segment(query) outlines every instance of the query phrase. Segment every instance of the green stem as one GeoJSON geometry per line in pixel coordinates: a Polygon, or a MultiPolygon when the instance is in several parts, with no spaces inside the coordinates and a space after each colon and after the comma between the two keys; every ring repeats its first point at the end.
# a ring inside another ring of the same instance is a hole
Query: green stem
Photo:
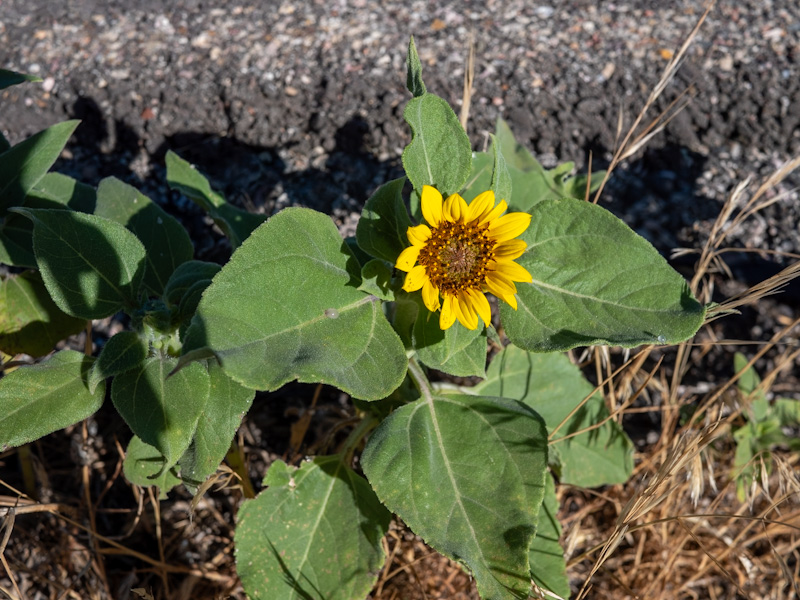
{"type": "Polygon", "coordinates": [[[342,447],[343,461],[346,465],[351,463],[354,450],[368,433],[378,425],[378,420],[373,414],[367,414],[349,434],[342,447]]]}
{"type": "Polygon", "coordinates": [[[422,368],[415,358],[411,357],[408,364],[409,373],[417,388],[428,403],[432,403],[433,399],[433,396],[430,383],[422,368]]]}

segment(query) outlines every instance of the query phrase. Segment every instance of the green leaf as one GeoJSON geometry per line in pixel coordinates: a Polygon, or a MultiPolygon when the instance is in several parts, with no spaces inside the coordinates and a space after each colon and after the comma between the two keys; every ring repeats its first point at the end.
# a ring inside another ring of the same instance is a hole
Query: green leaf
{"type": "Polygon", "coordinates": [[[496,137],[492,134],[493,166],[491,184],[491,190],[495,192],[495,197],[497,201],[505,199],[508,203],[512,197],[512,188],[513,184],[507,164],[502,154],[500,146],[497,142],[496,137]]]}
{"type": "MultiPolygon", "coordinates": [[[[781,427],[797,427],[800,422],[800,401],[789,398],[776,398],[773,410],[781,427]]],[[[787,442],[791,439],[787,437],[787,442]]],[[[796,438],[793,440],[796,442],[796,438]]]]}
{"type": "MultiPolygon", "coordinates": [[[[763,390],[759,390],[761,379],[753,366],[750,366],[740,377],[737,382],[737,387],[741,394],[747,398],[752,402],[759,400],[764,401],[766,397],[763,390]]],[[[734,369],[737,373],[746,367],[749,360],[744,354],[737,352],[734,355],[734,369]]],[[[760,418],[757,414],[756,418],[760,418]]],[[[762,413],[761,417],[765,416],[762,413]]]]}
{"type": "Polygon", "coordinates": [[[98,384],[106,379],[140,367],[147,356],[148,350],[147,345],[135,331],[121,331],[109,339],[101,351],[89,374],[88,383],[90,391],[93,391],[98,384]]]}
{"type": "Polygon", "coordinates": [[[382,260],[377,259],[373,259],[363,266],[361,270],[361,284],[357,289],[385,301],[389,301],[394,300],[394,293],[391,286],[393,271],[392,267],[382,260]]]}
{"type": "Polygon", "coordinates": [[[524,172],[531,171],[543,171],[542,165],[532,155],[526,148],[517,142],[507,123],[503,119],[498,117],[495,135],[493,142],[499,145],[500,152],[507,162],[508,167],[514,168],[524,172]]]}
{"type": "MultiPolygon", "coordinates": [[[[94,212],[96,201],[96,192],[94,188],[59,173],[46,173],[29,192],[23,204],[28,208],[47,208],[67,210],[69,209],[90,214],[94,212]]],[[[38,268],[33,251],[33,223],[20,215],[8,214],[0,227],[0,262],[17,266],[38,268]]]]}
{"type": "Polygon", "coordinates": [[[534,282],[517,284],[519,310],[501,302],[501,317],[509,339],[518,346],[533,351],[561,351],[594,344],[604,344],[632,347],[643,344],[675,344],[691,338],[704,321],[705,309],[694,298],[686,282],[651,245],[609,212],[594,204],[573,199],[543,201],[532,208],[532,224],[520,237],[528,243],[528,249],[517,261],[531,274],[534,282]]]}
{"type": "Polygon", "coordinates": [[[10,275],[0,283],[0,350],[10,355],[23,353],[38,357],[48,354],[59,341],[84,329],[86,321],[72,317],[62,312],[51,299],[39,275],[34,272],[29,271],[16,275],[10,275]]]}
{"type": "Polygon", "coordinates": [[[549,473],[545,479],[545,489],[544,500],[539,513],[536,536],[531,545],[529,553],[529,559],[532,578],[538,586],[556,594],[563,599],[568,599],[570,595],[569,580],[566,573],[566,563],[563,550],[559,542],[562,529],[557,517],[558,505],[553,478],[549,473]]]}
{"type": "Polygon", "coordinates": [[[133,436],[128,445],[123,463],[123,472],[130,483],[144,487],[155,485],[159,488],[159,497],[162,501],[167,498],[167,492],[182,482],[172,468],[165,468],[167,460],[156,448],[145,443],[138,436],[133,436]]]}
{"type": "Polygon", "coordinates": [[[424,83],[422,79],[422,66],[415,45],[413,36],[411,36],[408,47],[407,62],[407,88],[412,94],[415,97],[423,96],[427,91],[424,83]]]}
{"type": "Polygon", "coordinates": [[[71,350],[62,350],[43,362],[30,366],[21,367],[5,375],[0,382],[0,450],[21,445],[38,439],[48,434],[83,420],[95,413],[102,405],[105,393],[105,386],[101,385],[93,395],[89,392],[86,382],[87,372],[93,362],[92,358],[71,350]]]}
{"type": "Polygon", "coordinates": [[[358,398],[375,400],[385,397],[401,383],[406,371],[406,359],[403,345],[385,318],[380,302],[358,290],[360,268],[329,217],[309,209],[289,208],[273,217],[255,232],[235,253],[206,290],[188,332],[184,346],[187,351],[207,346],[216,353],[228,375],[246,387],[271,391],[292,380],[329,383],[358,398]]]}
{"type": "Polygon", "coordinates": [[[244,387],[231,380],[214,361],[210,361],[208,369],[210,380],[209,398],[201,415],[190,446],[179,461],[181,477],[185,484],[192,487],[199,485],[210,475],[215,472],[225,456],[245,413],[249,410],[255,395],[254,391],[244,387]]]}
{"type": "Polygon", "coordinates": [[[57,124],[30,137],[0,154],[0,217],[4,216],[9,207],[22,205],[28,192],[33,188],[51,167],[60,154],[80,121],[74,120],[57,124]]]}
{"type": "Polygon", "coordinates": [[[215,263],[195,260],[191,260],[183,263],[177,267],[166,284],[163,294],[163,298],[166,303],[173,306],[178,306],[189,289],[199,282],[210,282],[219,271],[221,267],[215,263]]]}
{"type": "Polygon", "coordinates": [[[531,409],[514,401],[498,398],[449,395],[424,398],[395,410],[373,433],[362,456],[362,467],[381,501],[401,518],[431,546],[451,558],[467,565],[475,578],[480,596],[485,599],[527,598],[530,585],[528,553],[544,492],[547,458],[547,433],[541,418],[531,409]]]}
{"type": "MultiPolygon", "coordinates": [[[[570,176],[575,163],[564,163],[551,170],[547,170],[533,157],[531,153],[516,141],[508,126],[502,119],[498,119],[496,135],[492,137],[492,156],[485,152],[476,153],[473,157],[473,167],[462,196],[468,201],[487,189],[494,189],[498,200],[505,199],[508,203],[510,211],[530,211],[533,206],[546,199],[558,199],[569,197],[584,199],[588,180],[588,175],[570,176]],[[505,168],[498,168],[498,155],[502,158],[505,168]],[[504,179],[506,171],[509,179],[504,179]]],[[[605,171],[595,171],[591,177],[591,191],[598,189],[605,174],[605,171]]]]}
{"type": "Polygon", "coordinates": [[[439,313],[432,313],[424,306],[418,293],[414,299],[418,308],[418,313],[413,330],[413,345],[421,362],[427,366],[455,376],[485,376],[487,342],[484,328],[480,327],[474,330],[470,330],[457,323],[444,331],[439,327],[439,313]]]}
{"type": "Polygon", "coordinates": [[[242,504],[235,533],[237,573],[250,600],[271,600],[279,598],[346,600],[365,597],[375,583],[386,558],[380,542],[388,530],[390,515],[380,504],[366,481],[343,464],[339,456],[327,456],[304,462],[299,470],[291,469],[279,460],[272,464],[265,480],[269,487],[255,498],[242,504]]]}
{"type": "Polygon", "coordinates": [[[382,259],[394,264],[400,253],[410,245],[407,236],[407,230],[412,224],[410,220],[402,198],[402,191],[405,178],[401,178],[389,182],[381,186],[367,201],[357,226],[356,235],[357,241],[360,248],[374,257],[382,259]]]}
{"type": "Polygon", "coordinates": [[[92,187],[60,173],[46,173],[28,193],[24,205],[30,208],[63,208],[91,214],[95,211],[97,196],[96,190],[92,187]]]}
{"type": "Polygon", "coordinates": [[[146,265],[142,283],[152,296],[160,296],[169,278],[179,265],[192,259],[194,251],[192,243],[187,232],[179,222],[135,188],[113,177],[109,177],[101,181],[98,187],[96,215],[118,222],[136,235],[146,249],[146,265]]]}
{"type": "Polygon", "coordinates": [[[257,215],[240,209],[226,202],[222,195],[212,190],[207,179],[189,163],[181,158],[172,151],[168,151],[166,156],[167,174],[167,182],[171,189],[177,190],[193,201],[210,215],[229,240],[234,249],[240,245],[250,234],[254,230],[268,218],[264,215],[257,215]]]}
{"type": "Polygon", "coordinates": [[[63,312],[85,319],[100,319],[114,314],[123,308],[135,306],[144,269],[145,249],[135,235],[116,222],[93,215],[64,210],[16,208],[12,210],[30,218],[34,224],[33,242],[37,260],[45,284],[52,298],[63,312]]]}
{"type": "Polygon", "coordinates": [[[206,405],[209,395],[209,376],[205,368],[199,363],[192,363],[171,376],[166,377],[177,364],[177,360],[158,356],[147,359],[136,368],[116,376],[112,381],[111,398],[118,411],[134,433],[146,443],[158,449],[167,460],[168,467],[174,465],[189,446],[201,414],[206,405]]]}
{"type": "Polygon", "coordinates": [[[0,154],[4,153],[7,150],[11,147],[10,143],[8,141],[2,133],[0,130],[0,154]]]}
{"type": "Polygon", "coordinates": [[[33,75],[26,74],[4,69],[0,69],[0,90],[25,82],[41,82],[42,80],[40,77],[33,75]]]}
{"type": "Polygon", "coordinates": [[[456,115],[446,101],[434,95],[427,93],[409,100],[403,115],[412,130],[412,140],[402,153],[402,160],[406,174],[416,190],[420,192],[425,184],[436,187],[445,197],[460,190],[469,176],[471,169],[472,152],[469,140],[456,115]]]}
{"type": "Polygon", "coordinates": [[[32,246],[32,224],[22,216],[7,213],[3,223],[0,223],[0,264],[10,265],[15,267],[36,269],[37,265],[32,246]]]}
{"type": "MultiPolygon", "coordinates": [[[[471,390],[478,395],[496,395],[521,401],[541,415],[550,431],[554,430],[578,405],[587,396],[593,392],[594,386],[585,379],[579,369],[571,363],[566,355],[559,353],[535,354],[510,345],[495,356],[487,371],[487,378],[471,390]]],[[[594,394],[574,416],[558,430],[551,445],[561,459],[561,483],[589,487],[626,482],[633,470],[633,445],[617,422],[609,421],[599,427],[561,441],[560,439],[597,424],[609,415],[601,394],[594,394]]]]}

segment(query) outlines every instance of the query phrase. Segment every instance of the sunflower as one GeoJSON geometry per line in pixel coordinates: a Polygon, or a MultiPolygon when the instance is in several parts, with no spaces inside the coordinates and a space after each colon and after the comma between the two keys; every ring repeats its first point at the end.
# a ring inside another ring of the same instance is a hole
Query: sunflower
{"type": "Polygon", "coordinates": [[[421,290],[424,304],[433,313],[441,308],[439,323],[441,329],[446,330],[458,319],[468,329],[477,329],[479,316],[487,326],[491,322],[490,306],[484,292],[488,291],[517,309],[515,282],[529,282],[533,279],[528,271],[513,261],[525,251],[527,243],[515,238],[524,232],[530,224],[531,216],[526,213],[503,214],[508,206],[503,199],[495,206],[495,192],[487,191],[475,197],[469,205],[459,194],[453,194],[444,201],[441,193],[431,186],[424,186],[421,195],[421,210],[427,223],[408,228],[407,236],[411,246],[401,252],[394,267],[407,273],[403,287],[406,292],[421,290]]]}

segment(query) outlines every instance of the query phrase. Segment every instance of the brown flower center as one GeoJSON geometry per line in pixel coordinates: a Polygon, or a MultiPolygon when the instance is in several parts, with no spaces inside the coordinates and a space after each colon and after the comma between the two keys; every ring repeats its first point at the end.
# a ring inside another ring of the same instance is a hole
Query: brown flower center
{"type": "Polygon", "coordinates": [[[488,262],[494,258],[494,248],[496,243],[487,236],[488,225],[478,226],[461,222],[452,223],[444,220],[438,227],[432,228],[432,235],[421,251],[418,260],[419,264],[425,266],[431,283],[444,295],[452,294],[469,289],[481,290],[486,275],[488,262]]]}

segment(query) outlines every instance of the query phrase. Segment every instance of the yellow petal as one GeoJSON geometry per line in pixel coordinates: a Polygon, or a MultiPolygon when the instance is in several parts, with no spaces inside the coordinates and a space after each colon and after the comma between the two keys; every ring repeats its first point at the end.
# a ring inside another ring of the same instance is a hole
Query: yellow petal
{"type": "Polygon", "coordinates": [[[512,282],[496,272],[487,273],[486,282],[486,286],[490,292],[510,305],[516,310],[517,304],[515,296],[516,292],[516,287],[512,282]]]}
{"type": "Polygon", "coordinates": [[[472,306],[487,326],[491,324],[491,309],[488,301],[485,295],[478,290],[474,289],[471,289],[467,291],[472,300],[472,306]]]}
{"type": "Polygon", "coordinates": [[[479,225],[489,223],[501,216],[507,209],[507,204],[505,200],[501,200],[494,208],[487,209],[487,211],[482,214],[479,220],[479,225]]]}
{"type": "Polygon", "coordinates": [[[452,326],[456,319],[456,315],[454,307],[454,297],[451,295],[444,295],[440,316],[440,329],[445,330],[452,326]]]}
{"type": "Polygon", "coordinates": [[[493,251],[498,261],[513,260],[517,258],[523,254],[527,247],[525,240],[513,239],[498,244],[493,251]]]}
{"type": "Polygon", "coordinates": [[[516,286],[512,281],[497,271],[491,271],[486,274],[486,278],[485,280],[487,287],[491,293],[501,298],[510,294],[512,295],[516,293],[516,286]]]}
{"type": "Polygon", "coordinates": [[[422,288],[422,298],[425,305],[429,311],[434,312],[440,308],[439,293],[437,288],[427,278],[422,288]]]}
{"type": "Polygon", "coordinates": [[[436,227],[440,224],[443,218],[443,199],[441,193],[433,187],[424,185],[421,196],[421,206],[423,217],[431,226],[436,227]]]}
{"type": "Polygon", "coordinates": [[[502,296],[502,300],[509,304],[514,310],[517,310],[518,306],[517,304],[517,300],[515,295],[507,295],[503,297],[502,296]]]}
{"type": "Polygon", "coordinates": [[[527,213],[518,212],[505,215],[490,223],[488,231],[489,236],[498,242],[506,241],[517,237],[527,229],[531,220],[531,215],[527,213]]]}
{"type": "Polygon", "coordinates": [[[416,262],[421,249],[421,246],[411,246],[404,249],[398,257],[396,261],[395,268],[405,272],[411,271],[416,262]]]}
{"type": "Polygon", "coordinates": [[[467,215],[465,220],[468,222],[478,218],[485,212],[490,211],[495,202],[495,195],[493,191],[489,190],[478,195],[471,201],[468,207],[467,215]]]}
{"type": "Polygon", "coordinates": [[[457,194],[453,194],[448,197],[444,203],[443,211],[444,211],[444,218],[452,222],[456,222],[466,216],[468,208],[463,198],[457,194]]]}
{"type": "Polygon", "coordinates": [[[432,233],[430,228],[426,224],[422,224],[415,227],[409,227],[407,230],[407,238],[412,245],[419,246],[423,246],[431,236],[432,233]]]}
{"type": "Polygon", "coordinates": [[[473,330],[477,328],[478,322],[478,317],[476,312],[472,306],[472,302],[470,297],[463,293],[460,293],[458,297],[454,301],[454,305],[456,309],[456,315],[459,321],[468,329],[473,330]]]}
{"type": "Polygon", "coordinates": [[[421,265],[417,265],[408,272],[402,289],[407,292],[413,292],[422,288],[425,282],[429,281],[425,267],[421,265]]]}
{"type": "Polygon", "coordinates": [[[504,276],[512,281],[519,282],[532,282],[532,275],[523,267],[516,263],[509,261],[498,261],[495,267],[495,271],[500,273],[504,276]]]}

